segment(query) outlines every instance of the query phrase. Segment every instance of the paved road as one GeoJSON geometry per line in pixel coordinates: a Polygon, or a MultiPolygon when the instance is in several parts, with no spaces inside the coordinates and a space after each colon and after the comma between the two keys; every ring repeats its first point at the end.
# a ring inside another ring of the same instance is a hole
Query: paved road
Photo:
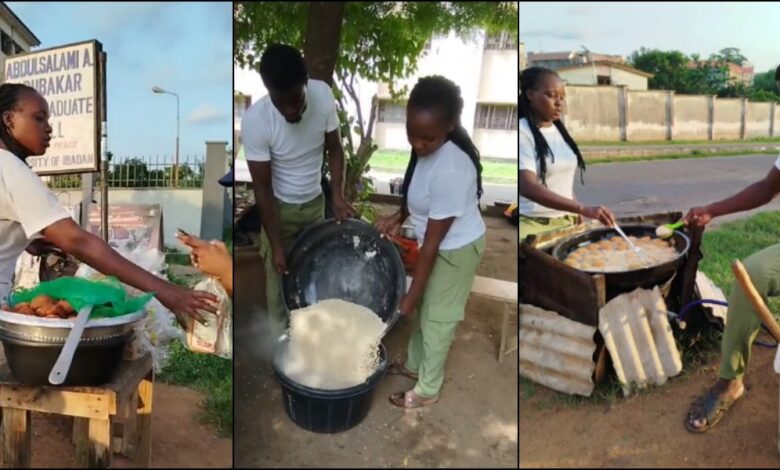
{"type": "MultiPolygon", "coordinates": [[[[577,180],[575,184],[575,195],[582,203],[607,205],[620,216],[679,210],[685,212],[691,207],[702,205],[733,195],[750,184],[764,177],[777,157],[769,155],[756,156],[745,156],[671,160],[593,165],[586,170],[584,187],[577,180]]],[[[748,216],[761,211],[780,210],[780,198],[754,211],[726,216],[713,222],[714,225],[748,216]]]]}
{"type": "MultiPolygon", "coordinates": [[[[485,183],[483,186],[484,193],[481,201],[483,205],[491,206],[495,201],[514,202],[517,200],[517,185],[501,185],[485,183]]],[[[375,179],[375,189],[378,194],[390,194],[389,181],[395,178],[404,176],[401,174],[397,174],[381,172],[371,170],[368,175],[375,179]]]]}

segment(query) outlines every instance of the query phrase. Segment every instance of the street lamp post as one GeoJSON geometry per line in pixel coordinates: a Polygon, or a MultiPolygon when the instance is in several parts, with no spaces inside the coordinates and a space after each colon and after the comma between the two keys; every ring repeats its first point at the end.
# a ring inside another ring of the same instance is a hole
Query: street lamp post
{"type": "Polygon", "coordinates": [[[179,97],[176,93],[169,91],[163,89],[155,85],[152,89],[153,92],[159,94],[170,94],[176,97],[177,111],[177,126],[176,147],[175,160],[173,170],[173,179],[174,187],[178,187],[178,174],[179,152],[179,144],[180,116],[179,97]]]}

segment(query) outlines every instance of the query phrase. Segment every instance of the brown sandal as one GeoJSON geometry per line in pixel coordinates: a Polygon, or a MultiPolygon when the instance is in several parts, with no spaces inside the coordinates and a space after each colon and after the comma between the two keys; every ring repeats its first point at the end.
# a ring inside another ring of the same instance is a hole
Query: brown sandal
{"type": "Polygon", "coordinates": [[[396,358],[389,364],[387,370],[387,374],[392,375],[401,375],[409,378],[414,380],[418,380],[418,374],[415,373],[407,369],[404,365],[404,361],[399,358],[396,358]]]}
{"type": "Polygon", "coordinates": [[[413,409],[431,405],[437,402],[440,396],[427,397],[416,394],[412,389],[407,391],[394,393],[389,396],[389,402],[398,407],[406,409],[413,409]]]}

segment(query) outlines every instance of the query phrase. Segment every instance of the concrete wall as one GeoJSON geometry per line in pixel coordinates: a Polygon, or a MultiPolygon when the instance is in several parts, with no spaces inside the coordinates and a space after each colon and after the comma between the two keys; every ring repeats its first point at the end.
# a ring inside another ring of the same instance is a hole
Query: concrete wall
{"type": "Polygon", "coordinates": [[[742,119],[741,115],[742,111],[742,99],[716,99],[714,107],[714,122],[713,124],[715,140],[726,139],[740,139],[740,132],[742,119]]]}
{"type": "MultiPolygon", "coordinates": [[[[597,76],[610,76],[613,86],[619,86],[624,85],[633,90],[647,90],[647,78],[619,69],[602,65],[596,65],[595,70],[597,76]]],[[[558,71],[559,75],[566,83],[574,85],[597,85],[597,78],[594,74],[594,67],[591,65],[574,69],[558,71]]]]}
{"type": "Polygon", "coordinates": [[[627,137],[628,141],[657,140],[663,140],[667,138],[667,107],[668,93],[664,91],[632,91],[627,92],[627,137]]]}
{"type": "Polygon", "coordinates": [[[568,84],[579,85],[596,85],[597,81],[594,75],[593,69],[590,65],[589,67],[583,67],[575,69],[564,70],[558,71],[559,76],[568,84]]]}
{"type": "Polygon", "coordinates": [[[718,99],[707,96],[687,95],[673,95],[669,101],[669,91],[645,91],[626,89],[616,86],[596,86],[566,85],[567,101],[563,120],[575,138],[584,141],[627,141],[666,140],[670,138],[675,140],[746,139],[761,137],[780,136],[780,106],[775,105],[773,113],[772,103],[757,103],[745,102],[745,112],[743,112],[743,99],[718,99]]]}
{"type": "Polygon", "coordinates": [[[771,103],[754,103],[748,102],[746,105],[745,130],[745,138],[764,137],[768,136],[771,123],[771,103]]]}
{"type": "Polygon", "coordinates": [[[516,160],[518,155],[518,133],[514,130],[504,130],[478,129],[473,132],[472,138],[482,157],[498,158],[510,160],[516,160]]]}
{"type": "MultiPolygon", "coordinates": [[[[163,222],[164,244],[168,246],[175,246],[181,249],[181,246],[174,236],[177,228],[181,228],[189,233],[196,234],[201,233],[201,210],[203,195],[202,189],[159,189],[147,188],[135,190],[131,189],[113,189],[109,190],[109,204],[161,204],[163,209],[163,222]]],[[[63,205],[67,206],[78,204],[81,199],[81,190],[55,192],[63,205]]]]}
{"type": "Polygon", "coordinates": [[[566,86],[567,100],[564,119],[566,127],[575,138],[581,140],[599,140],[616,141],[621,140],[619,100],[620,88],[616,87],[578,86],[566,86]]]}
{"type": "Polygon", "coordinates": [[[506,71],[514,70],[514,66],[518,62],[517,55],[517,50],[483,50],[481,73],[477,94],[477,102],[499,104],[517,104],[518,95],[517,90],[517,75],[506,71]]]}
{"type": "Polygon", "coordinates": [[[631,90],[648,90],[648,80],[646,77],[640,76],[630,72],[615,68],[610,68],[611,77],[612,81],[612,85],[616,85],[618,86],[623,85],[627,86],[631,90]]]}
{"type": "Polygon", "coordinates": [[[709,129],[709,106],[710,98],[705,96],[674,95],[672,107],[673,109],[673,117],[672,140],[707,140],[709,129]]]}
{"type": "Polygon", "coordinates": [[[411,148],[408,142],[405,127],[405,123],[396,123],[384,122],[382,123],[376,123],[374,132],[375,140],[380,147],[380,148],[392,150],[410,150],[411,148]]]}

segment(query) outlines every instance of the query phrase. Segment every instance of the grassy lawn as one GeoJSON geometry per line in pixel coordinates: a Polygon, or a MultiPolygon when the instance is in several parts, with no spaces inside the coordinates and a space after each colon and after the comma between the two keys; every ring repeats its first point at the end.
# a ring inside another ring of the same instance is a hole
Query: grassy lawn
{"type": "Polygon", "coordinates": [[[713,141],[703,140],[682,140],[660,141],[589,141],[577,142],[581,147],[594,146],[635,146],[658,145],[692,145],[699,144],[703,145],[726,144],[743,144],[766,143],[780,143],[780,137],[761,137],[741,140],[737,139],[729,140],[717,140],[713,141]]]}
{"type": "MultiPolygon", "coordinates": [[[[393,172],[397,173],[401,176],[406,168],[409,160],[409,153],[401,151],[381,150],[377,150],[371,158],[369,162],[371,168],[380,171],[393,172]]],[[[516,162],[498,162],[487,160],[482,160],[483,172],[482,177],[484,182],[499,184],[516,184],[517,180],[517,166],[516,162]]]]}
{"type": "Polygon", "coordinates": [[[747,153],[743,153],[735,154],[734,150],[711,152],[706,152],[695,150],[693,152],[687,153],[679,153],[659,155],[636,156],[624,157],[612,157],[600,159],[588,159],[587,162],[589,165],[593,165],[609,163],[619,163],[645,161],[702,158],[734,156],[767,155],[777,155],[777,150],[751,151],[747,153]]]}
{"type": "MultiPolygon", "coordinates": [[[[221,437],[231,437],[233,429],[233,366],[232,361],[215,356],[191,352],[176,340],[169,346],[171,354],[168,364],[158,377],[163,382],[171,384],[185,386],[199,391],[205,395],[205,399],[199,404],[201,421],[214,427],[221,437]]],[[[166,254],[166,261],[170,264],[190,266],[189,252],[179,252],[171,248],[166,254]]],[[[172,282],[189,288],[192,279],[174,276],[169,268],[168,277],[172,282]]],[[[224,229],[224,240],[232,252],[232,226],[224,229]]]]}
{"type": "Polygon", "coordinates": [[[222,437],[231,437],[233,428],[233,386],[232,361],[211,355],[197,354],[187,350],[180,342],[176,341],[169,346],[171,353],[168,364],[158,377],[162,382],[189,387],[202,392],[206,398],[198,405],[201,409],[199,417],[201,421],[214,427],[222,437]]]}

